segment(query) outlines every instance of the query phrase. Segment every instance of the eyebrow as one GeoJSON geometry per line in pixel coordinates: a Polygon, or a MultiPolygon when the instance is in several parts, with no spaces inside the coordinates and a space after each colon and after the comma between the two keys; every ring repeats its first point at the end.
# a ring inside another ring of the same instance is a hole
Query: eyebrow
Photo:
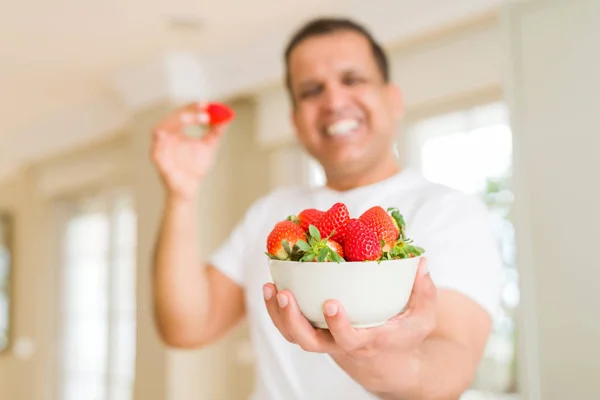
{"type": "MultiPolygon", "coordinates": [[[[353,67],[350,67],[343,69],[340,74],[340,76],[344,76],[356,74],[364,74],[364,72],[353,67]]],[[[310,78],[305,80],[298,83],[297,87],[301,88],[307,86],[315,84],[320,84],[320,81],[313,78],[310,78]]]]}

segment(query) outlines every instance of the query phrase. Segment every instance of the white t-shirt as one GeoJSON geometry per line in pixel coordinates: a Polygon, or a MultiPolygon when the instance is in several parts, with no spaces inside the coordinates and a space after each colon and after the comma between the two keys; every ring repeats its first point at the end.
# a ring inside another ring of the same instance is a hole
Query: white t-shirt
{"type": "Polygon", "coordinates": [[[230,236],[210,258],[210,263],[245,288],[247,315],[255,355],[257,372],[253,400],[310,400],[331,399],[370,400],[375,398],[353,380],[326,354],[310,353],[287,341],[274,326],[265,307],[262,288],[264,283],[272,282],[265,253],[267,236],[276,222],[307,208],[326,210],[336,202],[342,202],[348,206],[351,217],[357,217],[372,206],[397,207],[405,218],[408,236],[425,249],[431,276],[437,287],[457,290],[473,299],[492,314],[496,312],[499,302],[502,264],[484,204],[477,198],[428,181],[415,171],[405,170],[384,181],[340,193],[326,187],[288,187],[277,189],[254,203],[230,236]]]}

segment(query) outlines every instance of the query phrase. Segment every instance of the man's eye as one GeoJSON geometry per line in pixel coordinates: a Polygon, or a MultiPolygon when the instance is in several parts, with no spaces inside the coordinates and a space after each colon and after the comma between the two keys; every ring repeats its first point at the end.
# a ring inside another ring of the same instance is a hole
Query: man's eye
{"type": "Polygon", "coordinates": [[[302,90],[300,94],[301,98],[306,98],[313,97],[321,93],[322,89],[321,87],[312,87],[314,88],[310,88],[302,90]]]}
{"type": "Polygon", "coordinates": [[[358,84],[363,82],[364,81],[360,78],[355,76],[348,76],[343,79],[343,83],[350,86],[358,84]]]}

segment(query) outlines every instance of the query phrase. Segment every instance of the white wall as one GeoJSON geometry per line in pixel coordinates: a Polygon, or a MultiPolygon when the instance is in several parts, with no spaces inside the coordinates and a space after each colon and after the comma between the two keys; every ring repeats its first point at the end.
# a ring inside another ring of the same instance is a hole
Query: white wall
{"type": "Polygon", "coordinates": [[[503,61],[502,44],[499,24],[493,16],[450,33],[391,50],[391,72],[393,80],[399,84],[403,92],[407,109],[415,111],[445,102],[454,102],[465,97],[500,88],[502,81],[502,69],[503,61]]]}
{"type": "Polygon", "coordinates": [[[597,154],[600,149],[600,56],[600,2],[594,0],[560,1],[535,1],[512,8],[508,16],[507,33],[511,53],[509,82],[515,137],[516,216],[520,266],[522,270],[524,325],[525,330],[524,355],[532,354],[523,376],[528,378],[531,399],[600,399],[600,261],[596,253],[600,236],[600,215],[598,211],[600,159],[597,154]],[[539,367],[535,355],[535,348],[539,349],[539,367]],[[540,386],[534,385],[539,372],[540,386]]]}

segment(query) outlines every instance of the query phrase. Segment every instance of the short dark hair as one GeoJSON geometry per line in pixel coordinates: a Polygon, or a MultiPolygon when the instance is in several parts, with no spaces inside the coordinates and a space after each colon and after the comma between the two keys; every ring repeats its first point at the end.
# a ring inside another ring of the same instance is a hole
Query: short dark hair
{"type": "Polygon", "coordinates": [[[285,66],[285,83],[291,94],[291,80],[289,70],[289,58],[292,51],[303,41],[308,38],[346,31],[355,32],[365,37],[369,43],[377,65],[385,82],[389,82],[389,62],[386,54],[381,45],[376,41],[371,33],[362,25],[350,19],[344,18],[325,17],[311,20],[306,23],[297,30],[291,38],[285,50],[284,56],[285,66]]]}

